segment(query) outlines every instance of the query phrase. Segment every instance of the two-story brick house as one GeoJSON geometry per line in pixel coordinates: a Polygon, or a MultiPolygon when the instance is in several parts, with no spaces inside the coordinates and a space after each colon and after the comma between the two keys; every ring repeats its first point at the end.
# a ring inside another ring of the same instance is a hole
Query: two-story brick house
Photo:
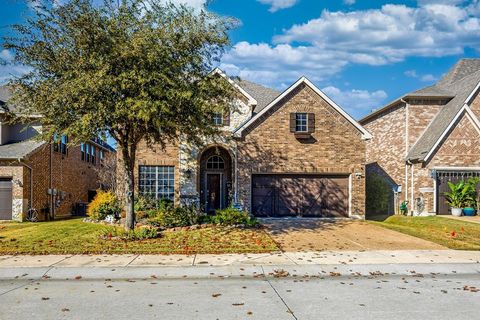
{"type": "Polygon", "coordinates": [[[366,140],[370,139],[370,134],[328,97],[305,78],[300,79],[282,93],[248,81],[228,78],[222,71],[216,70],[218,74],[226,78],[239,93],[230,112],[216,115],[212,121],[224,131],[223,137],[210,141],[206,139],[203,146],[189,145],[183,142],[168,145],[163,149],[143,145],[138,148],[135,171],[136,186],[140,194],[171,199],[178,203],[199,202],[206,211],[210,212],[233,203],[239,204],[256,216],[364,217],[365,177],[364,171],[366,140]]]}
{"type": "Polygon", "coordinates": [[[13,106],[8,104],[10,89],[4,85],[0,90],[0,220],[24,220],[28,211],[31,207],[37,209],[39,220],[67,217],[71,215],[77,203],[87,202],[101,185],[98,174],[100,170],[104,169],[102,162],[108,156],[114,156],[115,150],[99,139],[77,146],[68,145],[67,137],[62,137],[58,143],[51,144],[46,142],[33,139],[41,130],[41,123],[34,120],[39,117],[32,115],[28,124],[20,123],[12,124],[8,119],[18,110],[13,106]]]}
{"type": "Polygon", "coordinates": [[[398,212],[399,203],[408,200],[410,212],[428,214],[450,214],[443,193],[448,190],[447,181],[455,182],[468,177],[480,175],[480,98],[478,94],[480,83],[480,59],[462,59],[440,80],[434,85],[409,93],[363,118],[360,122],[374,137],[367,142],[367,175],[376,174],[385,178],[391,187],[389,214],[398,212]]]}

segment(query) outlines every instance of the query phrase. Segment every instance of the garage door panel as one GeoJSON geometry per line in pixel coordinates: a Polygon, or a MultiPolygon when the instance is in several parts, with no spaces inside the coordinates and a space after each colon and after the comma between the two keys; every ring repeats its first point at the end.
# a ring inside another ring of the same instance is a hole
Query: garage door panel
{"type": "Polygon", "coordinates": [[[254,189],[255,191],[252,196],[252,211],[255,212],[257,216],[262,217],[266,217],[270,215],[274,210],[275,188],[271,187],[263,187],[259,186],[254,189]]]}
{"type": "Polygon", "coordinates": [[[0,180],[0,220],[11,220],[12,218],[12,184],[11,180],[3,181],[0,180]]]}
{"type": "Polygon", "coordinates": [[[348,177],[328,177],[317,175],[312,175],[290,174],[288,175],[254,175],[252,178],[252,213],[258,216],[299,216],[312,217],[335,216],[348,216],[348,177]],[[264,193],[266,188],[272,189],[268,196],[264,193]]]}
{"type": "Polygon", "coordinates": [[[324,178],[323,181],[324,187],[322,190],[322,210],[325,216],[330,217],[339,217],[348,216],[348,179],[342,178],[324,178]]]}

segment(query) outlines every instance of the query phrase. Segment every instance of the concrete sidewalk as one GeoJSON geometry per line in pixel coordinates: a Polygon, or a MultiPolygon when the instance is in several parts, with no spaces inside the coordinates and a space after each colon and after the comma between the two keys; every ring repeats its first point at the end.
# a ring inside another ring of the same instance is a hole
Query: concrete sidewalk
{"type": "Polygon", "coordinates": [[[395,250],[391,251],[379,250],[377,251],[332,251],[310,252],[283,252],[260,254],[217,254],[175,255],[49,255],[29,256],[25,255],[13,256],[0,256],[0,268],[14,268],[21,267],[25,268],[52,267],[60,268],[65,267],[125,267],[129,268],[138,267],[203,267],[208,266],[212,267],[225,266],[294,266],[317,265],[378,265],[401,264],[480,264],[480,251],[432,250],[395,250]]]}

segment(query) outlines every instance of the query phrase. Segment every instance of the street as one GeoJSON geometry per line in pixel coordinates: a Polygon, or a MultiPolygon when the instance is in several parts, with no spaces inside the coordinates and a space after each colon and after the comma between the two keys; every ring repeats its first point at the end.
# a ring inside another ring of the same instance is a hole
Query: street
{"type": "Polygon", "coordinates": [[[122,279],[90,278],[85,276],[86,269],[74,272],[85,275],[67,279],[44,277],[40,280],[14,279],[3,278],[0,282],[0,320],[39,319],[272,319],[445,319],[477,319],[480,306],[480,275],[476,274],[422,274],[413,272],[409,275],[391,275],[380,273],[360,276],[331,273],[324,276],[311,276],[295,275],[279,272],[269,276],[238,276],[227,277],[212,275],[205,277],[184,276],[176,278],[162,278],[154,275],[157,268],[152,268],[149,277],[145,271],[143,276],[122,279]]]}

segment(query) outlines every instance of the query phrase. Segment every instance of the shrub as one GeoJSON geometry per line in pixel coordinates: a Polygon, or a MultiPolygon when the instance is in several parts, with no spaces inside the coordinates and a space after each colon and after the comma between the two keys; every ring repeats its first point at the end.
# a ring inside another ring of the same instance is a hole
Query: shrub
{"type": "Polygon", "coordinates": [[[127,231],[122,228],[112,227],[113,228],[108,228],[102,231],[102,238],[119,238],[123,240],[141,240],[157,238],[159,236],[157,228],[144,227],[138,228],[131,230],[127,231]]]}
{"type": "Polygon", "coordinates": [[[106,191],[98,190],[97,194],[92,202],[88,205],[87,214],[89,217],[95,220],[101,220],[105,219],[108,215],[112,215],[117,216],[121,209],[120,204],[116,196],[110,191],[106,191]]]}
{"type": "Polygon", "coordinates": [[[195,206],[182,206],[184,207],[168,208],[167,210],[161,211],[157,219],[163,219],[162,226],[167,227],[182,227],[189,226],[200,223],[201,215],[195,206]]]}
{"type": "Polygon", "coordinates": [[[231,207],[225,209],[217,211],[216,215],[212,218],[212,222],[222,225],[243,225],[247,227],[252,227],[258,225],[258,221],[247,212],[238,210],[238,209],[231,207]]]}
{"type": "Polygon", "coordinates": [[[134,208],[135,212],[141,212],[150,210],[155,209],[158,207],[158,200],[152,197],[146,196],[141,196],[141,195],[135,198],[134,208]]]}
{"type": "Polygon", "coordinates": [[[366,209],[367,213],[372,214],[385,214],[389,212],[392,194],[391,187],[385,179],[385,178],[376,173],[372,173],[367,175],[366,182],[366,209]]]}

